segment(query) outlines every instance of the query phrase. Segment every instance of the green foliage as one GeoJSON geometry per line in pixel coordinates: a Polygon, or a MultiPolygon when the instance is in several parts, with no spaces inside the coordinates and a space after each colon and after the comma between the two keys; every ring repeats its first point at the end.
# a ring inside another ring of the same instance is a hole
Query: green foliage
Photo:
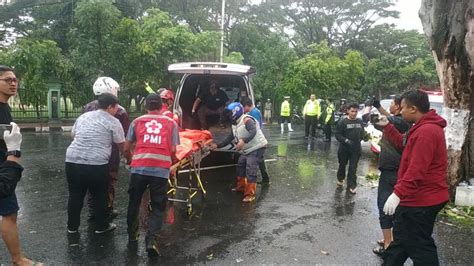
{"type": "Polygon", "coordinates": [[[242,64],[244,59],[241,53],[239,52],[231,52],[230,54],[224,57],[223,61],[227,63],[242,64]]]}
{"type": "Polygon", "coordinates": [[[441,216],[445,217],[448,221],[454,224],[454,225],[468,228],[472,228],[474,224],[474,207],[462,206],[455,206],[452,204],[447,204],[441,212],[440,211],[441,216]]]}
{"type": "Polygon", "coordinates": [[[326,42],[310,46],[311,52],[307,55],[291,64],[289,72],[284,81],[284,85],[279,89],[279,96],[290,95],[297,105],[301,105],[310,94],[315,93],[318,98],[339,98],[343,96],[346,98],[354,98],[359,96],[359,91],[363,74],[363,60],[361,54],[356,51],[348,51],[344,58],[340,58],[338,54],[328,46],[326,42]]]}

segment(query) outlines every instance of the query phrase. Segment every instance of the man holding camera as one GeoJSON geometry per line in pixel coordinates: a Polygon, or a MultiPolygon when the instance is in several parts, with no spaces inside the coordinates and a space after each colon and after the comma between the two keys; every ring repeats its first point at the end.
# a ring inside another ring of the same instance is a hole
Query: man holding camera
{"type": "MultiPolygon", "coordinates": [[[[397,180],[397,172],[400,164],[401,154],[402,151],[397,149],[389,142],[384,134],[380,142],[381,150],[380,152],[378,165],[381,172],[379,182],[378,189],[377,204],[379,211],[379,218],[380,224],[383,234],[383,241],[378,241],[380,245],[372,251],[380,257],[393,240],[392,232],[393,224],[393,217],[390,215],[386,215],[383,211],[383,207],[387,199],[393,191],[393,188],[397,180]]],[[[389,122],[391,124],[402,134],[408,131],[410,124],[404,121],[400,113],[401,109],[401,97],[397,96],[392,101],[388,112],[382,107],[379,100],[374,100],[372,104],[381,114],[386,115],[389,122]]],[[[372,123],[376,129],[383,131],[383,128],[377,125],[379,117],[378,115],[371,115],[370,118],[372,123]]],[[[366,120],[368,116],[364,115],[362,119],[366,120]]]]}

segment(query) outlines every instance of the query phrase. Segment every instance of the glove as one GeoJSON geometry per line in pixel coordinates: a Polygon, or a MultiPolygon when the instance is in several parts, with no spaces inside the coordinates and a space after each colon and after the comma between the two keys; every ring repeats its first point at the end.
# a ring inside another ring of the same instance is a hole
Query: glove
{"type": "Polygon", "coordinates": [[[3,137],[7,147],[7,151],[11,151],[20,150],[22,141],[22,136],[20,132],[20,129],[16,123],[12,122],[10,124],[12,127],[11,133],[9,130],[5,130],[4,133],[3,137]]]}
{"type": "Polygon", "coordinates": [[[344,142],[345,143],[349,145],[352,145],[353,143],[351,140],[347,139],[345,139],[344,142]]]}
{"type": "Polygon", "coordinates": [[[394,214],[396,209],[400,202],[400,198],[394,193],[392,193],[387,200],[384,205],[383,210],[386,215],[392,215],[394,214]]]}
{"type": "Polygon", "coordinates": [[[372,104],[373,106],[374,107],[378,109],[381,107],[380,100],[374,100],[372,104]]]}
{"type": "Polygon", "coordinates": [[[388,125],[389,123],[389,121],[386,116],[379,116],[378,120],[379,121],[374,124],[381,127],[384,127],[388,125]]]}

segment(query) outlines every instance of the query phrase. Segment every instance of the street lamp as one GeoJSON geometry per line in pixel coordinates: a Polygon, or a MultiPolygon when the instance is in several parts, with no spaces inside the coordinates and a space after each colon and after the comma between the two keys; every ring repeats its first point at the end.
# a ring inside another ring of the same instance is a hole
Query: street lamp
{"type": "Polygon", "coordinates": [[[225,0],[222,0],[222,4],[221,19],[221,31],[220,48],[220,62],[223,62],[223,58],[224,40],[224,24],[225,6],[225,0]]]}

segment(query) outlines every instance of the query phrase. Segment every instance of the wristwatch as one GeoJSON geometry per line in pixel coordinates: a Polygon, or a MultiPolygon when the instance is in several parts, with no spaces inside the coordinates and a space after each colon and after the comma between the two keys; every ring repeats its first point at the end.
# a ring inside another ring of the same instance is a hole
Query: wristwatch
{"type": "Polygon", "coordinates": [[[18,158],[22,157],[21,156],[21,151],[19,150],[15,150],[13,151],[7,151],[7,156],[12,155],[18,158]]]}

